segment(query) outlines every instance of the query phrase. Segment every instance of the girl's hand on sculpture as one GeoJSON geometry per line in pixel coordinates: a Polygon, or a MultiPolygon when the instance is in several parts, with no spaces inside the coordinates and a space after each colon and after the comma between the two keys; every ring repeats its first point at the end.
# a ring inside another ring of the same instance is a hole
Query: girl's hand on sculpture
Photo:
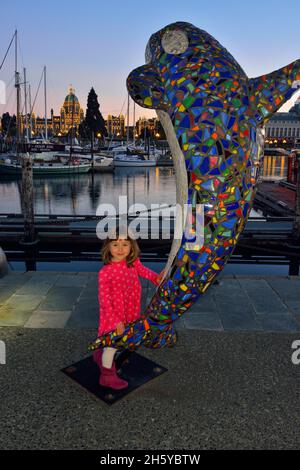
{"type": "Polygon", "coordinates": [[[158,285],[164,277],[166,275],[167,271],[166,269],[163,269],[157,277],[156,282],[157,280],[158,285]]]}
{"type": "Polygon", "coordinates": [[[119,322],[121,323],[117,324],[116,331],[117,331],[117,335],[122,335],[124,333],[125,329],[124,323],[123,322],[119,322]]]}

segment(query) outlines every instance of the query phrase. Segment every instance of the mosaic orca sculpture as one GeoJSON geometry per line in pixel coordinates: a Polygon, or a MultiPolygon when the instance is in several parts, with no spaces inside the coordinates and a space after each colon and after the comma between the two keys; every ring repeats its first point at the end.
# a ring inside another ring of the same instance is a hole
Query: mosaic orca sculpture
{"type": "Polygon", "coordinates": [[[188,23],[178,22],[169,25],[152,35],[146,49],[146,64],[132,71],[127,80],[127,87],[132,98],[141,106],[156,110],[165,131],[173,157],[177,180],[177,204],[190,204],[193,210],[188,216],[188,229],[179,241],[174,240],[167,265],[167,274],[159,286],[141,319],[127,326],[123,336],[119,337],[115,331],[95,340],[91,348],[108,345],[121,349],[128,348],[134,349],[142,342],[151,349],[173,345],[177,339],[172,325],[209,287],[228,261],[246,224],[253,202],[263,149],[262,126],[294,93],[300,79],[300,60],[267,75],[250,79],[227,50],[223,47],[209,34],[188,23]],[[197,236],[197,222],[204,215],[204,230],[202,243],[192,242],[188,235],[197,236]],[[203,208],[204,213],[197,210],[199,206],[203,208]]]}

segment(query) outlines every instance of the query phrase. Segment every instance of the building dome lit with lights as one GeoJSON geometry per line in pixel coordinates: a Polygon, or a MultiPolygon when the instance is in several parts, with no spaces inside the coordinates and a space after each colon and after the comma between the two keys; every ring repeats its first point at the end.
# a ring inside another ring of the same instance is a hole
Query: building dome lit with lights
{"type": "Polygon", "coordinates": [[[61,122],[61,126],[60,128],[62,133],[67,133],[70,128],[77,126],[83,121],[84,117],[84,112],[80,105],[79,101],[75,93],[75,89],[71,86],[70,86],[68,95],[66,96],[62,107],[60,112],[61,122]]]}

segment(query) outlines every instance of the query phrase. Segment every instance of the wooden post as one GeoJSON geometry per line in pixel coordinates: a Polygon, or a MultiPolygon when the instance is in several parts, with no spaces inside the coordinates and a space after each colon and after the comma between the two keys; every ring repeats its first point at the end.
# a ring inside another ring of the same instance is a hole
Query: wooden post
{"type": "Polygon", "coordinates": [[[296,166],[297,170],[296,175],[296,195],[295,208],[295,212],[293,230],[293,238],[299,242],[300,242],[300,152],[298,153],[297,151],[296,156],[296,166]]]}
{"type": "Polygon", "coordinates": [[[92,165],[92,173],[94,173],[94,133],[95,132],[91,131],[91,149],[92,165]]]}
{"type": "MultiPolygon", "coordinates": [[[[292,236],[294,250],[299,253],[300,237],[300,153],[296,152],[296,163],[295,161],[296,169],[296,192],[295,211],[293,227],[292,236]]],[[[300,255],[298,256],[293,256],[290,260],[289,271],[289,275],[299,276],[300,260],[300,255]]]]}
{"type": "Polygon", "coordinates": [[[21,187],[22,209],[24,220],[24,243],[31,243],[36,241],[36,233],[34,223],[33,191],[33,178],[32,161],[30,155],[24,155],[21,157],[22,165],[22,182],[21,187]]]}

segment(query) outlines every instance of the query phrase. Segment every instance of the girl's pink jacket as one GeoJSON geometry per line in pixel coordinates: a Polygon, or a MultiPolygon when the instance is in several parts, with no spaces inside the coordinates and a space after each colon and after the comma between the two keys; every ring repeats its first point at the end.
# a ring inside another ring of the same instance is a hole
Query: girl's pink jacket
{"type": "Polygon", "coordinates": [[[99,289],[98,294],[99,306],[100,310],[99,315],[99,320],[98,337],[115,329],[118,323],[122,322],[126,324],[140,318],[141,296],[141,285],[139,280],[139,276],[150,280],[153,284],[158,285],[156,281],[158,274],[144,266],[139,259],[136,259],[131,267],[127,268],[126,259],[119,262],[112,262],[106,265],[99,271],[98,280],[99,289]]]}

